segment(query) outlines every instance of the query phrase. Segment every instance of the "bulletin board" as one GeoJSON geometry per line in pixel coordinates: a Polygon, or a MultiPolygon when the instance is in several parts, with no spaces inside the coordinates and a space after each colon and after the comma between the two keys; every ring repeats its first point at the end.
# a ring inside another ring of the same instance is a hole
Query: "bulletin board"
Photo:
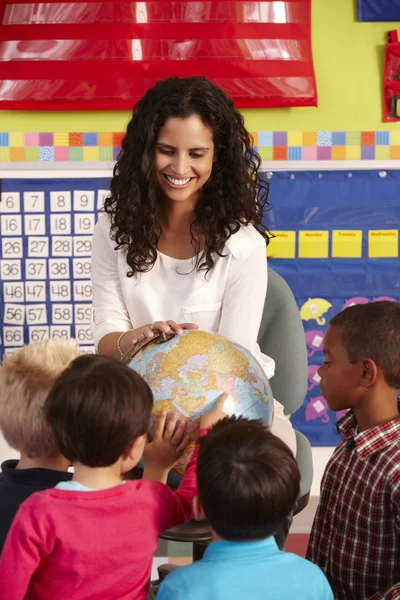
{"type": "Polygon", "coordinates": [[[0,286],[0,313],[3,320],[0,344],[0,355],[8,355],[23,344],[54,338],[68,339],[72,337],[77,339],[82,352],[93,353],[94,349],[90,324],[92,291],[90,277],[92,232],[100,210],[109,191],[109,179],[3,179],[0,206],[1,255],[0,262],[1,281],[0,286]]]}
{"type": "MultiPolygon", "coordinates": [[[[313,445],[337,445],[336,423],[341,414],[331,413],[319,391],[317,370],[323,359],[323,338],[330,318],[345,307],[355,303],[371,302],[383,298],[400,302],[400,274],[399,241],[400,205],[399,201],[400,171],[302,171],[268,173],[271,189],[270,197],[273,208],[266,216],[265,222],[276,235],[268,247],[269,264],[285,278],[294,293],[304,325],[309,362],[308,371],[308,392],[304,405],[292,417],[293,425],[305,434],[313,445]]],[[[0,313],[3,320],[0,344],[0,354],[10,354],[24,343],[52,338],[76,338],[83,352],[94,352],[90,323],[91,301],[90,263],[92,230],[109,189],[110,178],[79,178],[69,179],[45,178],[39,179],[3,179],[0,207],[1,244],[0,253],[0,313]]]]}
{"type": "Polygon", "coordinates": [[[336,421],[344,414],[331,412],[320,392],[317,370],[323,359],[323,340],[329,321],[332,316],[350,305],[371,302],[383,299],[400,301],[400,270],[399,247],[400,204],[399,199],[400,171],[379,171],[274,172],[270,174],[272,210],[266,215],[266,222],[276,235],[268,248],[270,266],[284,276],[294,293],[304,325],[308,356],[308,391],[305,403],[292,417],[293,425],[305,434],[313,445],[329,446],[337,444],[336,421]]]}

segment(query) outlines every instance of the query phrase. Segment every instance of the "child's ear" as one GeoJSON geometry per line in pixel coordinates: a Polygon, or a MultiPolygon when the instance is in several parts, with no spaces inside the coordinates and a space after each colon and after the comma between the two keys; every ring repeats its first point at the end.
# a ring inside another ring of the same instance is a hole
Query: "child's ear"
{"type": "Polygon", "coordinates": [[[193,497],[193,504],[192,502],[194,516],[195,520],[200,521],[205,520],[206,518],[198,496],[193,497]]]}
{"type": "Polygon", "coordinates": [[[373,360],[368,358],[362,361],[362,374],[361,385],[364,387],[369,387],[375,383],[379,374],[379,370],[376,364],[373,360]]]}
{"type": "Polygon", "coordinates": [[[139,461],[142,456],[147,440],[147,432],[137,438],[123,453],[123,458],[126,459],[136,460],[139,461]]]}

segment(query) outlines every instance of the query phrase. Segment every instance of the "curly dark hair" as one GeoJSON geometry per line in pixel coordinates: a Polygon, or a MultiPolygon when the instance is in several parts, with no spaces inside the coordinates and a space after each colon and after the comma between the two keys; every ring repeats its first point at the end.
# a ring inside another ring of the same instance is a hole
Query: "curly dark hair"
{"type": "Polygon", "coordinates": [[[269,184],[259,173],[261,161],[259,154],[253,149],[251,136],[245,128],[243,116],[234,108],[233,101],[221,89],[202,77],[177,78],[173,77],[157,82],[135,106],[114,171],[111,187],[111,195],[105,200],[105,211],[111,217],[111,237],[117,244],[116,249],[124,248],[129,268],[128,277],[151,269],[157,258],[157,247],[162,231],[160,219],[161,193],[154,171],[154,153],[159,131],[169,117],[185,118],[197,114],[212,131],[215,155],[211,176],[202,189],[202,194],[196,207],[191,229],[192,243],[196,257],[196,268],[208,271],[213,267],[215,254],[221,256],[227,239],[239,230],[241,224],[253,224],[269,243],[270,233],[262,223],[264,212],[268,207],[269,184]],[[202,238],[205,242],[204,251],[200,253],[202,238]]]}

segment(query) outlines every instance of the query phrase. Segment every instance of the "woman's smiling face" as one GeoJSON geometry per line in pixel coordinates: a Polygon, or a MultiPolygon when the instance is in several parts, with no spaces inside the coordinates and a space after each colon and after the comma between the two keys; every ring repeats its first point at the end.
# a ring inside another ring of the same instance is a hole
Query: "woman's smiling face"
{"type": "Polygon", "coordinates": [[[160,130],[156,144],[154,158],[154,164],[157,180],[165,197],[174,202],[184,202],[189,200],[197,202],[202,188],[211,175],[214,157],[214,143],[211,129],[196,115],[192,115],[186,118],[169,117],[160,130]]]}

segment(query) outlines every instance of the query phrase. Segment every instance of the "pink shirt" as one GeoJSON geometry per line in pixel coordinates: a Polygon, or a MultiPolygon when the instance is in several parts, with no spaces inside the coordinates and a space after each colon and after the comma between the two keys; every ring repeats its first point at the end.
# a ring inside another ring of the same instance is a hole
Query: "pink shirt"
{"type": "MultiPolygon", "coordinates": [[[[20,506],[8,535],[0,561],[0,598],[11,600],[120,600],[146,599],[153,555],[157,547],[159,533],[165,529],[188,521],[192,516],[192,500],[196,493],[196,467],[198,451],[197,447],[187,468],[181,484],[176,492],[158,482],[143,480],[127,482],[110,489],[90,492],[76,492],[57,489],[50,489],[35,493],[20,506]]],[[[200,435],[207,432],[201,429],[200,435]]]]}

